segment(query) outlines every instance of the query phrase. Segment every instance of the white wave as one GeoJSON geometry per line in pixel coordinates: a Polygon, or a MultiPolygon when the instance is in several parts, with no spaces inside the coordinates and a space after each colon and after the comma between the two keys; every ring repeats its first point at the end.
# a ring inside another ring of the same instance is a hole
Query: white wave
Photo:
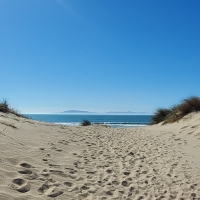
{"type": "Polygon", "coordinates": [[[79,126],[81,124],[77,122],[73,122],[61,123],[57,122],[59,123],[54,123],[57,124],[71,126],[79,126]]]}
{"type": "Polygon", "coordinates": [[[135,124],[107,124],[105,125],[112,127],[118,128],[122,127],[120,128],[125,128],[138,127],[143,127],[147,125],[135,124]]]}
{"type": "MultiPolygon", "coordinates": [[[[125,127],[124,128],[128,127],[126,128],[131,127],[129,128],[134,127],[142,127],[147,125],[143,124],[130,124],[116,123],[112,124],[114,123],[104,122],[106,123],[95,123],[97,124],[101,124],[111,127],[118,128],[122,127],[121,128],[125,127]]],[[[81,122],[71,122],[61,123],[57,122],[59,123],[54,123],[57,124],[69,126],[80,126],[81,122]]]]}

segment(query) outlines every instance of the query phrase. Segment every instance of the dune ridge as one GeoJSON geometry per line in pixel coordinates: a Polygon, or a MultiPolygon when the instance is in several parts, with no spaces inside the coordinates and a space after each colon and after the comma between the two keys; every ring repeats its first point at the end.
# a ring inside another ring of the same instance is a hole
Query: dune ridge
{"type": "Polygon", "coordinates": [[[93,125],[85,127],[72,127],[39,122],[9,114],[0,113],[0,172],[1,176],[0,183],[0,199],[13,200],[52,199],[58,200],[65,199],[71,200],[88,199],[94,200],[117,199],[121,200],[144,199],[200,199],[200,113],[193,113],[186,116],[178,122],[172,124],[162,125],[161,124],[139,128],[113,128],[97,125],[93,125]]]}

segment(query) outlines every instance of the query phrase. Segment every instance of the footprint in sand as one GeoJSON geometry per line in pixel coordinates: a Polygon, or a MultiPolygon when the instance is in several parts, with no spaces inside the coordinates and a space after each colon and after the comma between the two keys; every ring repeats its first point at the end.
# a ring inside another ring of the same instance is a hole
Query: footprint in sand
{"type": "Polygon", "coordinates": [[[194,125],[196,126],[192,126],[191,128],[196,128],[200,126],[198,125],[194,125]]]}
{"type": "Polygon", "coordinates": [[[50,154],[46,154],[46,157],[49,158],[52,156],[50,154]]]}
{"type": "Polygon", "coordinates": [[[67,182],[64,182],[64,186],[65,185],[68,187],[72,187],[73,185],[73,183],[69,182],[65,181],[67,182]]]}
{"type": "Polygon", "coordinates": [[[125,187],[129,187],[130,184],[132,180],[133,179],[129,178],[127,179],[122,181],[121,184],[121,185],[125,187]]]}
{"type": "Polygon", "coordinates": [[[111,174],[113,172],[112,169],[108,169],[105,171],[109,174],[111,174]]]}
{"type": "Polygon", "coordinates": [[[51,147],[51,149],[52,149],[59,152],[64,151],[61,149],[59,149],[55,147],[51,147]]]}
{"type": "Polygon", "coordinates": [[[20,166],[26,168],[32,168],[32,166],[30,164],[26,163],[21,163],[20,166]]]}
{"type": "Polygon", "coordinates": [[[129,176],[130,174],[130,172],[124,172],[124,175],[129,176]]]}
{"type": "Polygon", "coordinates": [[[63,191],[58,188],[59,184],[56,182],[52,181],[48,181],[44,183],[38,190],[39,193],[42,194],[43,194],[49,197],[56,197],[64,193],[63,192],[63,191]]]}
{"type": "Polygon", "coordinates": [[[35,168],[34,167],[27,163],[21,163],[20,166],[24,168],[20,170],[19,169],[18,173],[24,175],[26,175],[26,179],[32,180],[37,178],[38,176],[36,173],[31,170],[31,168],[35,168]]]}
{"type": "Polygon", "coordinates": [[[84,190],[88,190],[89,188],[89,187],[84,185],[79,189],[84,190]]]}
{"type": "Polygon", "coordinates": [[[64,151],[61,149],[56,149],[56,151],[60,152],[64,151]]]}
{"type": "Polygon", "coordinates": [[[18,191],[18,192],[25,193],[29,191],[30,189],[30,184],[26,181],[25,180],[20,178],[17,178],[13,180],[11,185],[10,186],[11,188],[18,191]]]}
{"type": "Polygon", "coordinates": [[[29,169],[24,169],[26,170],[23,170],[17,171],[21,174],[32,174],[32,171],[29,169]]]}
{"type": "Polygon", "coordinates": [[[55,175],[61,176],[64,177],[68,177],[68,175],[63,172],[64,171],[52,169],[52,171],[50,168],[49,172],[55,175]]]}
{"type": "Polygon", "coordinates": [[[189,126],[185,126],[180,129],[184,129],[188,127],[189,126]]]}
{"type": "Polygon", "coordinates": [[[42,175],[46,177],[50,175],[49,170],[45,169],[44,169],[41,174],[42,175]]]}
{"type": "Polygon", "coordinates": [[[65,140],[60,140],[62,141],[57,142],[64,145],[68,145],[69,143],[69,142],[65,140]]]}

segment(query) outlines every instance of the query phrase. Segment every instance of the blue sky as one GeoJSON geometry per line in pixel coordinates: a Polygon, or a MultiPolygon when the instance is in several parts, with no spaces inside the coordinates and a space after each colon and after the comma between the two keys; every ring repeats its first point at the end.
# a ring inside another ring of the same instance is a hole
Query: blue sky
{"type": "Polygon", "coordinates": [[[23,113],[50,113],[74,109],[100,112],[113,111],[131,111],[153,113],[157,107],[169,107],[192,95],[200,96],[200,5],[200,0],[170,0],[166,1],[154,0],[114,0],[23,0],[0,0],[0,99],[6,98],[12,107],[16,108],[23,113]]]}

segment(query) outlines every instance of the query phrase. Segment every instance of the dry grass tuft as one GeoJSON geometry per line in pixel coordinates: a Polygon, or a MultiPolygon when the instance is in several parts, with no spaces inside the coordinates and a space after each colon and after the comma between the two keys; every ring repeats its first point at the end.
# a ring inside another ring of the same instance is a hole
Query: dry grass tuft
{"type": "Polygon", "coordinates": [[[8,103],[6,99],[4,99],[0,104],[0,112],[7,113],[8,113],[10,109],[9,108],[8,103]]]}
{"type": "Polygon", "coordinates": [[[0,112],[7,113],[11,113],[19,117],[21,117],[28,118],[26,117],[18,112],[18,111],[14,109],[9,107],[8,101],[5,99],[1,102],[0,103],[0,112]]]}
{"type": "Polygon", "coordinates": [[[186,115],[192,112],[196,112],[200,111],[200,98],[196,96],[192,96],[190,97],[185,99],[179,104],[170,109],[166,109],[162,108],[163,109],[158,109],[155,113],[152,118],[152,123],[150,124],[157,124],[161,122],[163,122],[163,124],[176,122],[186,115]]]}
{"type": "Polygon", "coordinates": [[[162,108],[158,108],[160,109],[157,109],[154,115],[153,115],[151,124],[157,124],[165,120],[167,115],[171,112],[170,111],[169,109],[162,108]]]}

